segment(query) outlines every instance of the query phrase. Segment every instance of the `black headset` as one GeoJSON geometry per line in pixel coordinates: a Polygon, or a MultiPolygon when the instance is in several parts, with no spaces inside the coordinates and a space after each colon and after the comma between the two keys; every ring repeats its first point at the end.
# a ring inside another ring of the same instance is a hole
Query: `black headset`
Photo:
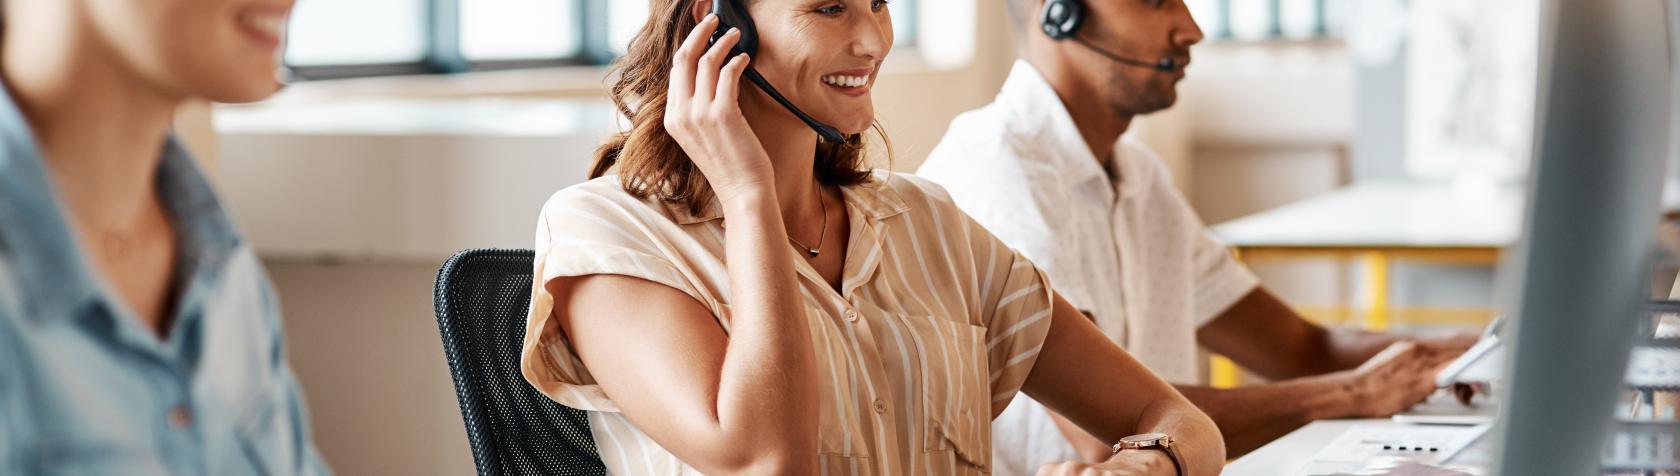
{"type": "Polygon", "coordinates": [[[1169,72],[1177,69],[1177,61],[1170,57],[1164,57],[1154,63],[1121,56],[1091,43],[1078,34],[1085,21],[1086,6],[1083,0],[1046,0],[1040,11],[1040,29],[1053,40],[1072,40],[1114,61],[1131,66],[1150,68],[1163,72],[1169,72]]]}
{"type": "MultiPolygon", "coordinates": [[[[708,42],[708,46],[715,44],[732,27],[740,32],[739,41],[726,57],[731,58],[741,54],[757,54],[758,44],[756,27],[745,6],[733,0],[713,0],[711,11],[721,21],[708,42]]],[[[838,129],[818,121],[803,112],[777,91],[753,66],[748,65],[743,73],[746,78],[818,133],[823,140],[836,143],[846,142],[846,137],[838,129]]]]}

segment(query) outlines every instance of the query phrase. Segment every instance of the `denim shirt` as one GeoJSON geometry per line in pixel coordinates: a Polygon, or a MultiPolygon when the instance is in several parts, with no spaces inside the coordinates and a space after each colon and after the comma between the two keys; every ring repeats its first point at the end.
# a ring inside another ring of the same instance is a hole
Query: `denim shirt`
{"type": "Polygon", "coordinates": [[[284,360],[279,313],[272,285],[248,245],[237,234],[208,183],[184,149],[171,138],[164,147],[156,185],[178,234],[175,308],[166,340],[145,328],[82,255],[29,128],[4,85],[0,83],[0,475],[64,474],[279,475],[328,473],[309,438],[307,420],[295,378],[284,360]]]}

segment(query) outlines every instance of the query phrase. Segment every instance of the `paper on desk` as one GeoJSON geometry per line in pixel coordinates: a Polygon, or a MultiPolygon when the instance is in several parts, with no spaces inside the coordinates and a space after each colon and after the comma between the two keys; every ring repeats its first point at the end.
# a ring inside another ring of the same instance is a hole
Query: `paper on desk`
{"type": "Polygon", "coordinates": [[[1445,461],[1485,433],[1493,425],[1485,424],[1467,427],[1423,426],[1355,426],[1341,434],[1313,458],[1304,472],[1311,475],[1344,474],[1364,471],[1375,462],[1391,460],[1436,465],[1445,461]]]}
{"type": "Polygon", "coordinates": [[[1459,467],[1448,467],[1416,462],[1398,457],[1378,457],[1361,470],[1349,473],[1337,473],[1331,476],[1482,476],[1486,472],[1480,469],[1459,467]]]}

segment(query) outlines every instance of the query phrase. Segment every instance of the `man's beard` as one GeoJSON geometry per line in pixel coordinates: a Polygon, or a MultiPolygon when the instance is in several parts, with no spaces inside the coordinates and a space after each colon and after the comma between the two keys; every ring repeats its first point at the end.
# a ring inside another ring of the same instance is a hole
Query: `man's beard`
{"type": "Polygon", "coordinates": [[[1141,80],[1122,74],[1115,74],[1111,90],[1116,94],[1110,106],[1120,115],[1145,115],[1170,108],[1176,101],[1176,85],[1171,83],[1161,84],[1169,80],[1162,75],[1157,74],[1141,80]]]}

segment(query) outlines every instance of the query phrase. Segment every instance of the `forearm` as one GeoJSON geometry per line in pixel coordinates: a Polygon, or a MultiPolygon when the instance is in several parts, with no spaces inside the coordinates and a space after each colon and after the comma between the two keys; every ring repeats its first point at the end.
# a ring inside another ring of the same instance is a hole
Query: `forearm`
{"type": "Polygon", "coordinates": [[[1106,338],[1076,309],[1057,296],[1051,327],[1040,355],[1023,389],[1051,410],[1058,412],[1101,441],[1111,444],[1126,436],[1154,432],[1168,433],[1177,441],[1189,474],[1217,474],[1223,465],[1225,449],[1216,424],[1169,385],[1106,338]],[[1118,387],[1095,391],[1090,388],[1091,382],[1116,382],[1118,387]]]}
{"type": "Polygon", "coordinates": [[[1351,378],[1341,372],[1326,375],[1266,384],[1224,389],[1196,386],[1176,386],[1179,391],[1218,424],[1225,444],[1227,459],[1246,454],[1315,420],[1347,417],[1357,414],[1351,378]]]}
{"type": "Polygon", "coordinates": [[[725,204],[728,269],[731,285],[732,324],[719,380],[717,407],[718,424],[725,434],[739,436],[759,453],[770,449],[761,442],[776,442],[793,461],[781,461],[776,464],[793,463],[795,473],[809,468],[800,466],[815,455],[819,385],[804,307],[801,303],[792,256],[785,248],[786,232],[772,191],[758,195],[734,198],[725,204]]]}
{"type": "Polygon", "coordinates": [[[1326,361],[1329,365],[1321,369],[1320,373],[1348,370],[1357,367],[1385,349],[1390,345],[1401,340],[1402,336],[1396,334],[1371,332],[1355,328],[1339,327],[1326,329],[1324,333],[1323,352],[1327,357],[1326,361]]]}
{"type": "Polygon", "coordinates": [[[1388,336],[1351,329],[1326,328],[1304,318],[1270,292],[1262,288],[1255,290],[1232,305],[1212,321],[1197,330],[1197,341],[1211,351],[1226,356],[1244,368],[1273,381],[1293,379],[1354,368],[1386,347],[1393,339],[1388,336]]]}
{"type": "Polygon", "coordinates": [[[1188,400],[1175,396],[1171,398],[1161,398],[1146,408],[1140,419],[1137,433],[1166,433],[1174,438],[1186,475],[1218,475],[1222,470],[1227,453],[1223,446],[1219,428],[1214,424],[1209,424],[1209,417],[1188,400]]]}

